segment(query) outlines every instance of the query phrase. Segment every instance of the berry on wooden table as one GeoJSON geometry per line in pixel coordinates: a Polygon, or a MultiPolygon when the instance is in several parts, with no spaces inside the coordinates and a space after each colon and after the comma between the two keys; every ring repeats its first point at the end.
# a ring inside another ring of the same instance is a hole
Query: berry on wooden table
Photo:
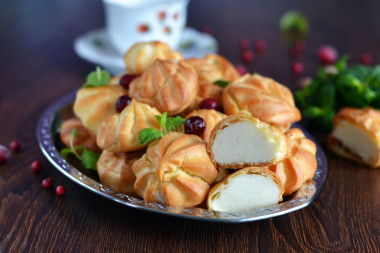
{"type": "Polygon", "coordinates": [[[56,194],[59,196],[64,196],[65,194],[65,190],[64,186],[60,185],[56,187],[56,194]]]}
{"type": "Polygon", "coordinates": [[[40,161],[37,160],[33,162],[30,167],[31,167],[31,168],[33,172],[37,172],[41,171],[41,169],[42,165],[40,161]]]}
{"type": "Polygon", "coordinates": [[[53,182],[51,178],[46,178],[42,181],[42,185],[44,189],[51,189],[53,185],[53,182]]]}
{"type": "Polygon", "coordinates": [[[0,146],[0,164],[8,162],[8,161],[11,157],[11,153],[10,152],[5,146],[1,145],[0,146]]]}

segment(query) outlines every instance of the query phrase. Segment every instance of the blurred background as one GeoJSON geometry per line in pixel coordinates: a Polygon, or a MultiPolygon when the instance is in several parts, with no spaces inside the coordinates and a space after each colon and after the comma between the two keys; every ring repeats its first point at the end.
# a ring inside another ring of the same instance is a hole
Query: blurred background
{"type": "MultiPolygon", "coordinates": [[[[351,62],[360,62],[360,56],[364,53],[370,53],[373,59],[373,64],[379,63],[380,50],[376,50],[380,44],[380,17],[377,12],[380,8],[380,1],[372,0],[357,1],[353,0],[321,1],[285,0],[245,0],[233,1],[225,0],[213,1],[191,0],[188,9],[187,25],[201,31],[209,32],[217,39],[219,46],[219,53],[235,64],[243,64],[239,41],[245,37],[253,43],[260,39],[266,41],[267,49],[261,54],[255,53],[252,62],[245,66],[249,72],[255,71],[274,78],[294,89],[298,78],[292,73],[292,63],[296,60],[289,55],[290,45],[284,41],[279,30],[279,19],[288,10],[298,10],[306,16],[310,25],[309,32],[305,38],[305,48],[297,59],[304,64],[303,76],[315,75],[318,66],[317,51],[322,44],[329,44],[335,47],[341,55],[346,53],[351,55],[351,62]]],[[[55,85],[64,86],[63,90],[70,90],[82,84],[87,73],[94,69],[94,64],[89,63],[77,56],[73,49],[73,43],[76,38],[92,30],[106,27],[103,6],[101,0],[63,1],[51,0],[17,1],[5,0],[0,3],[2,14],[0,18],[0,29],[1,33],[0,48],[3,57],[0,62],[1,72],[5,71],[13,76],[12,85],[45,85],[48,92],[53,92],[55,85]],[[26,70],[31,74],[27,77],[16,74],[26,70]],[[46,73],[46,66],[56,74],[46,73]],[[57,80],[56,76],[62,77],[57,80]]]]}

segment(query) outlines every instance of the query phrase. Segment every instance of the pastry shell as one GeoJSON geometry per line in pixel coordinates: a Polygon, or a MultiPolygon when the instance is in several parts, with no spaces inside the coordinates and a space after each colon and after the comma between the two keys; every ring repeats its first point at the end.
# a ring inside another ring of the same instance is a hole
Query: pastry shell
{"type": "Polygon", "coordinates": [[[97,164],[97,169],[100,181],[104,185],[109,188],[117,192],[125,194],[137,196],[134,190],[134,185],[136,178],[132,170],[133,163],[137,160],[144,154],[143,150],[126,153],[112,153],[105,150],[101,154],[97,164]]]}
{"type": "Polygon", "coordinates": [[[161,115],[157,109],[146,104],[138,102],[133,98],[131,102],[127,107],[126,106],[120,114],[116,113],[105,120],[98,132],[97,139],[97,143],[99,147],[110,152],[128,152],[143,149],[146,145],[141,146],[138,137],[141,130],[148,128],[160,129],[160,126],[155,117],[155,115],[161,115]]]}
{"type": "Polygon", "coordinates": [[[76,128],[77,133],[75,137],[73,142],[73,146],[83,146],[90,150],[91,150],[97,153],[101,153],[101,149],[97,146],[96,141],[96,135],[83,126],[82,122],[77,118],[70,118],[62,123],[60,130],[60,137],[61,141],[65,144],[66,147],[70,147],[70,143],[72,138],[72,133],[76,128]]]}
{"type": "Polygon", "coordinates": [[[334,128],[332,132],[328,137],[328,142],[329,148],[337,154],[350,159],[367,165],[374,168],[380,166],[380,111],[369,108],[362,109],[350,108],[343,108],[334,116],[334,128]],[[343,133],[344,129],[348,129],[352,132],[343,133]]]}
{"type": "Polygon", "coordinates": [[[281,181],[284,187],[284,197],[291,194],[299,189],[303,183],[313,178],[314,175],[317,168],[317,161],[315,156],[316,152],[316,146],[313,141],[305,137],[304,133],[300,129],[294,128],[288,130],[285,134],[288,146],[288,154],[286,158],[282,161],[274,165],[268,167],[271,171],[277,174],[281,181]]]}
{"type": "Polygon", "coordinates": [[[197,136],[184,134],[177,132],[170,132],[158,140],[153,142],[148,146],[147,153],[140,159],[134,163],[132,169],[136,176],[135,189],[136,193],[146,201],[174,206],[190,207],[200,204],[207,196],[210,186],[217,178],[218,172],[214,165],[211,161],[206,151],[206,144],[197,136]]]}
{"type": "Polygon", "coordinates": [[[104,120],[115,113],[116,113],[115,104],[118,98],[123,95],[127,95],[127,91],[119,85],[104,85],[106,86],[94,87],[85,87],[78,90],[74,104],[73,109],[76,116],[80,119],[84,126],[97,135],[97,133],[104,120]]]}
{"type": "Polygon", "coordinates": [[[224,112],[229,115],[241,113],[247,115],[259,118],[260,120],[277,127],[284,131],[285,131],[289,128],[291,124],[301,119],[300,111],[295,106],[294,99],[290,90],[272,79],[256,74],[251,75],[247,74],[230,84],[223,90],[223,100],[224,112]]]}
{"type": "Polygon", "coordinates": [[[141,75],[144,71],[150,67],[156,59],[169,60],[182,60],[183,58],[180,52],[172,50],[169,45],[162,42],[156,41],[152,41],[150,42],[143,42],[137,43],[130,48],[125,54],[123,59],[126,67],[126,73],[133,75],[141,75]]]}
{"type": "Polygon", "coordinates": [[[185,110],[194,100],[198,91],[198,81],[196,72],[191,66],[182,61],[178,62],[166,60],[157,60],[140,76],[132,81],[129,87],[129,95],[141,102],[147,103],[156,108],[161,112],[167,112],[169,116],[178,114],[185,110]]]}

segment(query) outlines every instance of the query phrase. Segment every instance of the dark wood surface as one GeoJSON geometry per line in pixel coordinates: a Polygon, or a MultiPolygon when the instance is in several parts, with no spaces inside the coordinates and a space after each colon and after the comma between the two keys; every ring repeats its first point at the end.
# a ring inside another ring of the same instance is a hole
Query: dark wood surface
{"type": "MultiPolygon", "coordinates": [[[[271,219],[242,224],[225,224],[204,222],[170,217],[145,212],[126,207],[103,198],[82,188],[62,175],[47,161],[39,150],[36,135],[36,126],[39,115],[48,105],[64,94],[80,86],[84,81],[86,74],[95,67],[78,57],[73,50],[73,40],[87,31],[104,26],[104,15],[101,1],[85,0],[49,1],[45,0],[21,1],[6,0],[0,2],[1,13],[0,18],[0,86],[0,144],[7,145],[11,140],[18,139],[23,147],[6,165],[0,165],[0,252],[30,251],[35,252],[79,251],[194,252],[379,252],[380,236],[380,170],[368,168],[336,156],[328,151],[320,139],[327,155],[329,168],[324,186],[311,205],[299,211],[271,219]],[[41,182],[44,177],[52,177],[55,186],[61,184],[65,186],[67,192],[65,197],[58,197],[53,190],[47,191],[42,188],[41,182]],[[36,175],[30,169],[30,163],[36,159],[42,161],[42,171],[36,175]]],[[[340,53],[350,53],[352,62],[358,62],[361,54],[365,52],[371,53],[375,63],[380,64],[380,5],[378,0],[313,1],[255,0],[232,1],[228,0],[212,1],[192,0],[189,7],[188,25],[201,30],[205,25],[210,26],[219,42],[220,52],[234,63],[241,63],[238,42],[243,37],[266,40],[269,49],[263,54],[258,55],[248,69],[272,77],[294,89],[298,81],[291,73],[292,60],[278,30],[278,18],[288,9],[298,9],[308,16],[311,26],[311,30],[306,40],[306,49],[300,59],[305,65],[305,76],[315,74],[318,66],[316,55],[317,48],[323,44],[331,44],[337,47],[340,53]]]]}

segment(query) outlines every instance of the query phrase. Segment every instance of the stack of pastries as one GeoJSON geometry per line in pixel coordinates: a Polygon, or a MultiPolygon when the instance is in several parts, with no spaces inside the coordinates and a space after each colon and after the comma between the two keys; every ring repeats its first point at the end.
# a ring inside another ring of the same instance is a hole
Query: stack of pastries
{"type": "Polygon", "coordinates": [[[117,192],[142,197],[145,201],[175,206],[191,207],[206,204],[208,208],[218,211],[241,211],[278,203],[284,196],[292,194],[307,180],[312,178],[317,167],[315,155],[316,149],[315,144],[304,136],[300,129],[290,129],[291,124],[301,119],[300,111],[295,107],[292,94],[288,88],[271,79],[257,74],[241,76],[231,63],[220,55],[211,54],[201,58],[184,59],[180,54],[161,42],[138,43],[128,50],[124,56],[126,75],[113,77],[108,84],[100,87],[83,87],[77,93],[73,108],[77,118],[68,120],[61,126],[61,138],[66,145],[71,144],[69,139],[74,128],[78,131],[75,145],[83,145],[101,155],[96,165],[101,183],[117,192]],[[158,120],[164,113],[170,116],[183,116],[188,121],[195,118],[202,121],[204,129],[194,134],[187,132],[186,125],[164,133],[162,137],[145,144],[139,143],[139,135],[142,130],[148,128],[162,132],[162,127],[158,120]],[[120,112],[114,106],[121,96],[128,96],[131,100],[120,112]],[[220,106],[205,107],[201,102],[210,99],[220,106]],[[230,82],[225,88],[218,86],[215,81],[230,82]],[[125,77],[128,77],[129,83],[125,85],[125,77]]]}

